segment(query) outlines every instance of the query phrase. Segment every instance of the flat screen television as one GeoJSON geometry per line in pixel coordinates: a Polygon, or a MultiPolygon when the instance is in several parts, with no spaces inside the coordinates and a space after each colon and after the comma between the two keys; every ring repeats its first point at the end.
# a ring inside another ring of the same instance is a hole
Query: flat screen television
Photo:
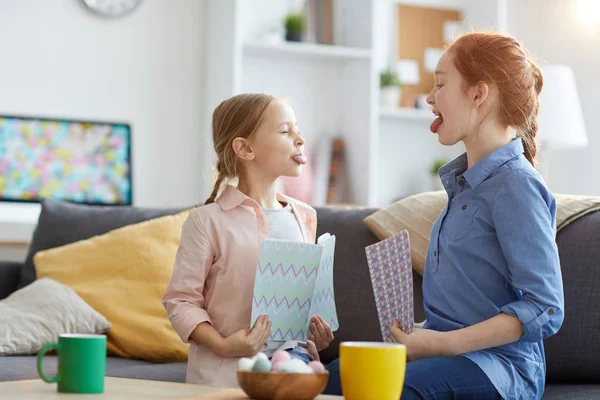
{"type": "Polygon", "coordinates": [[[49,198],[85,204],[102,205],[132,205],[131,132],[130,125],[123,123],[101,122],[0,115],[0,201],[21,202],[39,202],[45,198],[49,198]]]}

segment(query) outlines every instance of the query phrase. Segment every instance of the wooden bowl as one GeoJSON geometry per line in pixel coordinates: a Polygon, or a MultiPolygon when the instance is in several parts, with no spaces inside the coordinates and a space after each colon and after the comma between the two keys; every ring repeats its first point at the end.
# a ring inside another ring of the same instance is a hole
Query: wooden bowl
{"type": "Polygon", "coordinates": [[[237,371],[238,382],[241,388],[250,398],[258,400],[312,400],[324,391],[330,374],[326,371],[320,374],[281,373],[276,372],[261,373],[257,372],[237,371]]]}

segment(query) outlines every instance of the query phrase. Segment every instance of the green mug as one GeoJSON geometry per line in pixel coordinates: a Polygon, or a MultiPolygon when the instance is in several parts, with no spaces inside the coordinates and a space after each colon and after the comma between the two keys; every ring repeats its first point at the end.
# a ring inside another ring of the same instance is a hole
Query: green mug
{"type": "Polygon", "coordinates": [[[105,335],[83,334],[61,334],[57,343],[50,343],[46,345],[37,353],[37,371],[42,380],[48,383],[58,383],[58,392],[69,393],[103,393],[106,367],[106,359],[107,341],[105,335]],[[48,379],[43,371],[42,363],[45,353],[51,349],[56,349],[58,356],[58,373],[54,378],[48,379]]]}

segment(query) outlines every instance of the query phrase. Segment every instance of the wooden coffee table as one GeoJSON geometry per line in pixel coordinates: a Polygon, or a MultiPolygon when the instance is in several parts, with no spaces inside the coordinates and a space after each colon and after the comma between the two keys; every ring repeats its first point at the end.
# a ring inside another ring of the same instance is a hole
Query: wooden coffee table
{"type": "MultiPolygon", "coordinates": [[[[0,399],[21,399],[26,400],[39,399],[44,400],[53,399],[86,400],[121,399],[125,400],[140,399],[178,399],[201,400],[241,400],[249,398],[239,389],[223,389],[200,385],[132,379],[105,377],[105,393],[97,395],[81,394],[64,394],[56,392],[56,384],[49,384],[39,380],[0,382],[0,399]]],[[[316,397],[317,400],[339,400],[344,398],[336,396],[323,396],[316,397]]]]}

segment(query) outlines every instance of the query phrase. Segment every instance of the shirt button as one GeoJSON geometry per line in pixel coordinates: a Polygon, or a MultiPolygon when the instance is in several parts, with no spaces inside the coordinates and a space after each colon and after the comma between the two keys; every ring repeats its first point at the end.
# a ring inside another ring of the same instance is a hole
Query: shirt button
{"type": "Polygon", "coordinates": [[[437,256],[437,250],[434,250],[434,254],[433,252],[434,256],[437,256]]]}
{"type": "Polygon", "coordinates": [[[466,210],[467,209],[467,205],[465,204],[462,205],[462,210],[466,210]]]}
{"type": "Polygon", "coordinates": [[[554,315],[554,310],[552,309],[550,309],[548,313],[550,314],[548,315],[554,315]]]}
{"type": "Polygon", "coordinates": [[[459,180],[458,183],[460,186],[464,186],[464,181],[463,180],[459,180]]]}

